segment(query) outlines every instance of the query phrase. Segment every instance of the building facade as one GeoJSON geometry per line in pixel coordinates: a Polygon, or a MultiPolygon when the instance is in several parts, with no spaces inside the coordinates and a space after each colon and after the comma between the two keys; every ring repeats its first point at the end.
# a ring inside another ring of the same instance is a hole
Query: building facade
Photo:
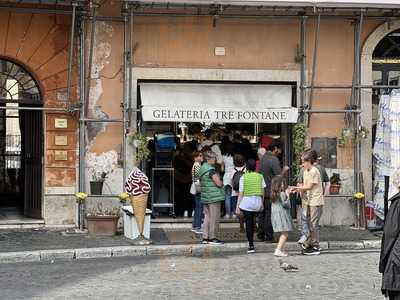
{"type": "MultiPolygon", "coordinates": [[[[114,169],[105,180],[102,196],[89,196],[87,206],[94,206],[99,200],[109,205],[118,205],[117,195],[123,191],[123,182],[134,160],[134,152],[126,137],[129,132],[141,130],[151,136],[158,131],[176,129],[179,123],[189,122],[185,118],[150,123],[142,118],[142,106],[146,105],[143,91],[146,84],[160,85],[167,84],[201,86],[207,85],[267,86],[282,85],[291,87],[291,107],[298,108],[299,122],[305,122],[308,129],[307,144],[318,150],[329,173],[339,173],[342,179],[341,194],[328,196],[324,217],[324,224],[349,225],[354,223],[354,211],[350,196],[357,190],[364,189],[368,201],[373,199],[373,167],[372,150],[378,103],[373,98],[381,90],[372,88],[373,84],[398,85],[396,48],[400,23],[396,4],[376,2],[338,4],[333,7],[300,3],[293,6],[286,1],[254,1],[250,4],[220,1],[172,1],[168,4],[155,1],[96,1],[68,2],[56,5],[34,4],[6,5],[0,12],[0,60],[2,71],[2,137],[20,135],[20,142],[10,145],[2,144],[1,154],[3,158],[1,189],[3,207],[22,207],[25,215],[42,220],[48,226],[74,226],[77,222],[77,209],[74,194],[79,191],[89,192],[92,166],[89,157],[94,154],[113,153],[117,158],[114,169]],[[20,133],[6,129],[10,118],[19,119],[20,133]],[[356,138],[355,133],[363,127],[369,134],[362,138],[356,138]],[[21,165],[6,165],[12,155],[21,165]],[[11,91],[14,81],[20,87],[17,93],[11,91]],[[18,106],[18,113],[10,108],[11,101],[18,106]],[[26,95],[37,88],[36,96],[26,95]],[[386,38],[386,45],[379,45],[386,38]],[[24,87],[30,77],[31,83],[24,87]]],[[[253,121],[254,130],[264,129],[285,140],[285,163],[291,163],[293,150],[291,134],[292,122],[280,122],[279,128],[253,121]]]]}

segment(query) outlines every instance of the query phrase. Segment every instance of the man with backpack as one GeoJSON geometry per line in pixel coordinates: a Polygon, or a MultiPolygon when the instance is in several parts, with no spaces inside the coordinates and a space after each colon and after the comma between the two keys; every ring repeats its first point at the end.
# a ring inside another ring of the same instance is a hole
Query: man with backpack
{"type": "Polygon", "coordinates": [[[260,173],[264,176],[264,180],[266,184],[266,187],[264,195],[264,210],[260,212],[258,219],[259,223],[257,236],[259,240],[273,242],[274,238],[274,234],[271,221],[271,207],[270,194],[271,182],[273,177],[279,175],[285,175],[289,169],[288,165],[282,168],[278,157],[279,157],[282,152],[280,143],[277,141],[273,141],[268,147],[266,153],[262,156],[260,164],[260,173]]]}

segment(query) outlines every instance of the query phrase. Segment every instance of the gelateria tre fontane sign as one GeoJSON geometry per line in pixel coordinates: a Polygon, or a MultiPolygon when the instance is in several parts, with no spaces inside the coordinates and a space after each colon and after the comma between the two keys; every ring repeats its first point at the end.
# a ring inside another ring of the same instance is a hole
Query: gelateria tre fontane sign
{"type": "Polygon", "coordinates": [[[298,108],[275,108],[258,110],[231,108],[202,109],[198,108],[175,108],[169,108],[151,107],[147,106],[142,108],[142,116],[144,120],[149,121],[183,122],[207,122],[230,123],[296,123],[298,118],[298,108]]]}
{"type": "Polygon", "coordinates": [[[178,83],[153,82],[149,83],[140,83],[140,103],[143,121],[169,122],[244,123],[296,123],[298,118],[298,110],[293,104],[293,94],[294,86],[289,84],[245,84],[213,83],[178,83]]]}

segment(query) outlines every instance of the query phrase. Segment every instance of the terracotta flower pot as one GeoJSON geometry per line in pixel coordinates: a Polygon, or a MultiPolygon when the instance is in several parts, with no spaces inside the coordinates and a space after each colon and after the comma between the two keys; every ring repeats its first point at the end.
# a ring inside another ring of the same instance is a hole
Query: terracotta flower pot
{"type": "Polygon", "coordinates": [[[339,194],[341,185],[339,184],[331,184],[329,190],[330,194],[335,195],[339,194]]]}
{"type": "Polygon", "coordinates": [[[98,235],[111,236],[116,234],[117,230],[117,225],[119,217],[117,216],[88,216],[86,217],[89,234],[98,235]]]}

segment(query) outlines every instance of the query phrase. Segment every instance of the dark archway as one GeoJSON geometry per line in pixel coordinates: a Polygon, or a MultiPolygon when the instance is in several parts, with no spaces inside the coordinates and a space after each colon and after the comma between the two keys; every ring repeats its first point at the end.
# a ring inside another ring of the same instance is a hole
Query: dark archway
{"type": "Polygon", "coordinates": [[[35,109],[43,107],[42,97],[38,83],[30,73],[21,65],[8,59],[0,58],[0,206],[6,211],[13,211],[16,207],[27,216],[41,218],[42,186],[43,128],[43,112],[35,109]]]}

